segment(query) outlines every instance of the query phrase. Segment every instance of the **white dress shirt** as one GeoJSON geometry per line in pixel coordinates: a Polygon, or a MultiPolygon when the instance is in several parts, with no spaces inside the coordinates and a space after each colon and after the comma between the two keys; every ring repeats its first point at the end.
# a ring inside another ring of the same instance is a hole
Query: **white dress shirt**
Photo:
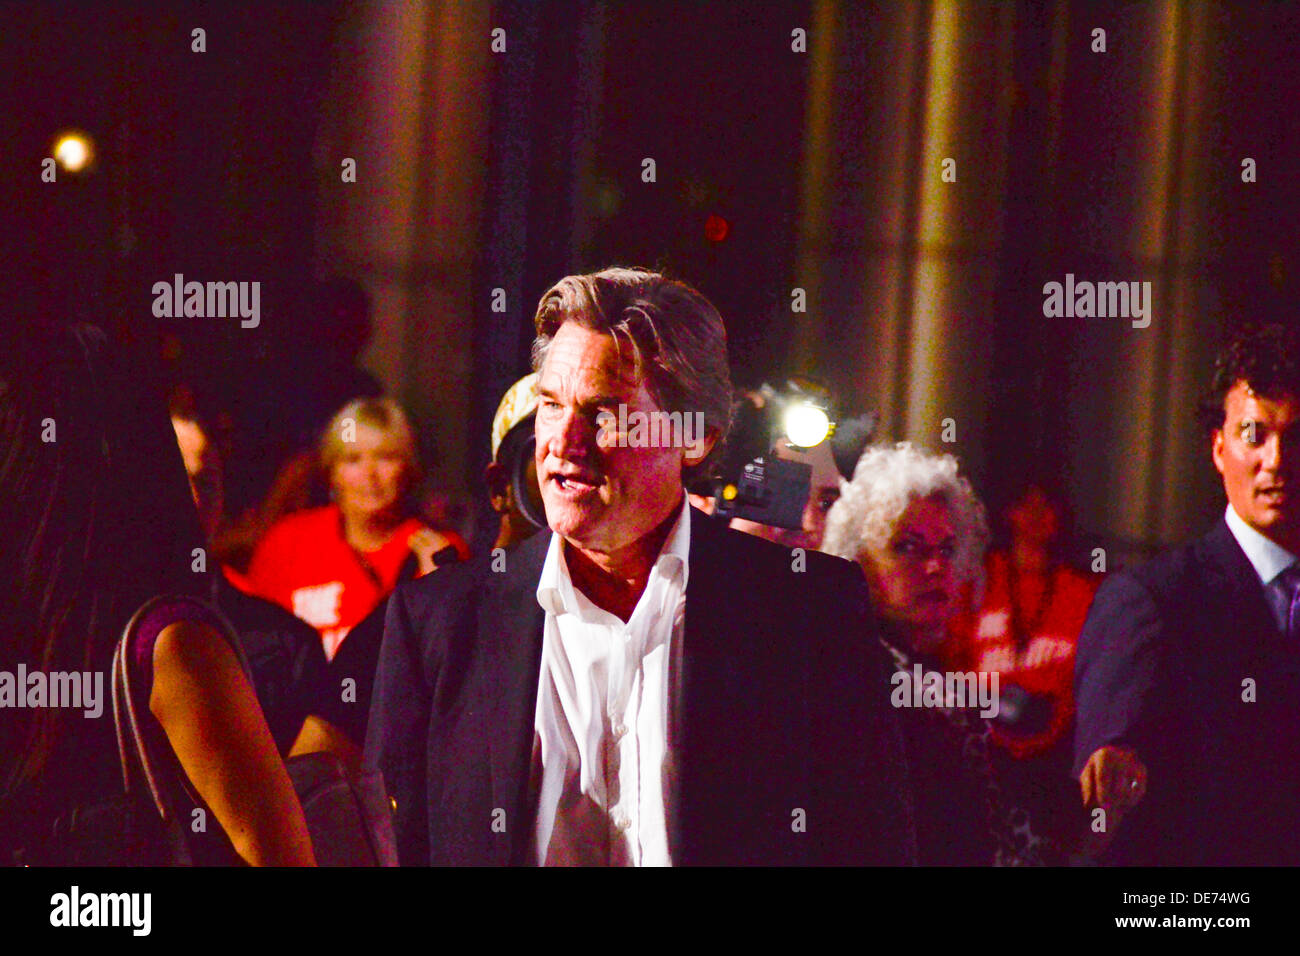
{"type": "MultiPolygon", "coordinates": [[[[1225,520],[1231,532],[1248,559],[1266,589],[1274,587],[1280,574],[1296,562],[1296,556],[1249,525],[1236,512],[1230,503],[1226,509],[1225,520]]],[[[1283,633],[1287,632],[1288,623],[1283,601],[1279,604],[1278,599],[1270,598],[1270,603],[1275,619],[1283,633]]]]}
{"type": "Polygon", "coordinates": [[[673,682],[679,682],[690,537],[689,505],[684,494],[681,509],[650,574],[647,585],[627,623],[597,606],[574,587],[565,561],[563,538],[553,533],[536,596],[546,614],[535,722],[534,771],[537,775],[538,813],[533,837],[534,859],[539,865],[672,865],[671,833],[675,782],[670,711],[681,699],[673,682]]]}
{"type": "Polygon", "coordinates": [[[1262,584],[1266,586],[1272,584],[1279,574],[1296,562],[1296,556],[1249,525],[1238,515],[1230,503],[1226,508],[1225,520],[1231,532],[1259,577],[1262,584]]]}

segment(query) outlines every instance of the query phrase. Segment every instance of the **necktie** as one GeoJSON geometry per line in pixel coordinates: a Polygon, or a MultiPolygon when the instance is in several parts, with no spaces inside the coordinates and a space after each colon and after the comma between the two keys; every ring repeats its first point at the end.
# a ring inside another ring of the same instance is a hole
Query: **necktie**
{"type": "Polygon", "coordinates": [[[1300,641],[1300,561],[1284,570],[1277,578],[1278,592],[1279,624],[1288,639],[1300,641]]]}

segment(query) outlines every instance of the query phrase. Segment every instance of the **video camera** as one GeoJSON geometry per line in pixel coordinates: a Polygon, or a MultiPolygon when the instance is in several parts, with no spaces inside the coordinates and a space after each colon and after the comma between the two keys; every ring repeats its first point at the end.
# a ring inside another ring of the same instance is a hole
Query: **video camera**
{"type": "Polygon", "coordinates": [[[822,386],[804,378],[793,378],[780,391],[765,382],[756,392],[746,393],[737,403],[717,475],[697,482],[689,490],[715,499],[715,518],[726,521],[740,518],[779,528],[800,529],[810,493],[812,466],[779,457],[776,448],[783,438],[791,450],[803,451],[828,440],[839,472],[850,478],[856,461],[875,431],[876,415],[867,413],[836,422],[830,392],[822,386]]]}

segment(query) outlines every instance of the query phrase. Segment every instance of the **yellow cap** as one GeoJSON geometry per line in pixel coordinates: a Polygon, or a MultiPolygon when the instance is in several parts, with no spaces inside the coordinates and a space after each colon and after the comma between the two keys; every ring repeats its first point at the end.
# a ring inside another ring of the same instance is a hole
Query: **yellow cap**
{"type": "Polygon", "coordinates": [[[491,440],[492,456],[495,461],[500,444],[508,431],[535,411],[538,403],[538,397],[536,389],[538,375],[534,371],[515,382],[507,391],[500,402],[492,423],[491,440]]]}

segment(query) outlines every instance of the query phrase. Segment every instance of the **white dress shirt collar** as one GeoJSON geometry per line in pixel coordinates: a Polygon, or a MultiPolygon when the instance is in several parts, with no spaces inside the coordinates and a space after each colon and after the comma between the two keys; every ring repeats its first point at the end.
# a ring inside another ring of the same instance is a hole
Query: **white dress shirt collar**
{"type": "Polygon", "coordinates": [[[1296,556],[1286,549],[1277,544],[1246,523],[1236,512],[1230,503],[1226,508],[1225,519],[1231,532],[1264,585],[1268,585],[1283,571],[1297,561],[1296,556]]]}
{"type": "MultiPolygon", "coordinates": [[[[553,531],[540,577],[536,595],[538,603],[545,612],[556,615],[572,613],[591,618],[594,612],[605,613],[574,587],[564,556],[564,538],[553,531]]],[[[689,501],[683,491],[681,509],[652,568],[646,591],[651,591],[651,585],[656,577],[671,581],[679,577],[678,586],[684,594],[689,572],[690,526],[690,512],[689,501]]]]}

